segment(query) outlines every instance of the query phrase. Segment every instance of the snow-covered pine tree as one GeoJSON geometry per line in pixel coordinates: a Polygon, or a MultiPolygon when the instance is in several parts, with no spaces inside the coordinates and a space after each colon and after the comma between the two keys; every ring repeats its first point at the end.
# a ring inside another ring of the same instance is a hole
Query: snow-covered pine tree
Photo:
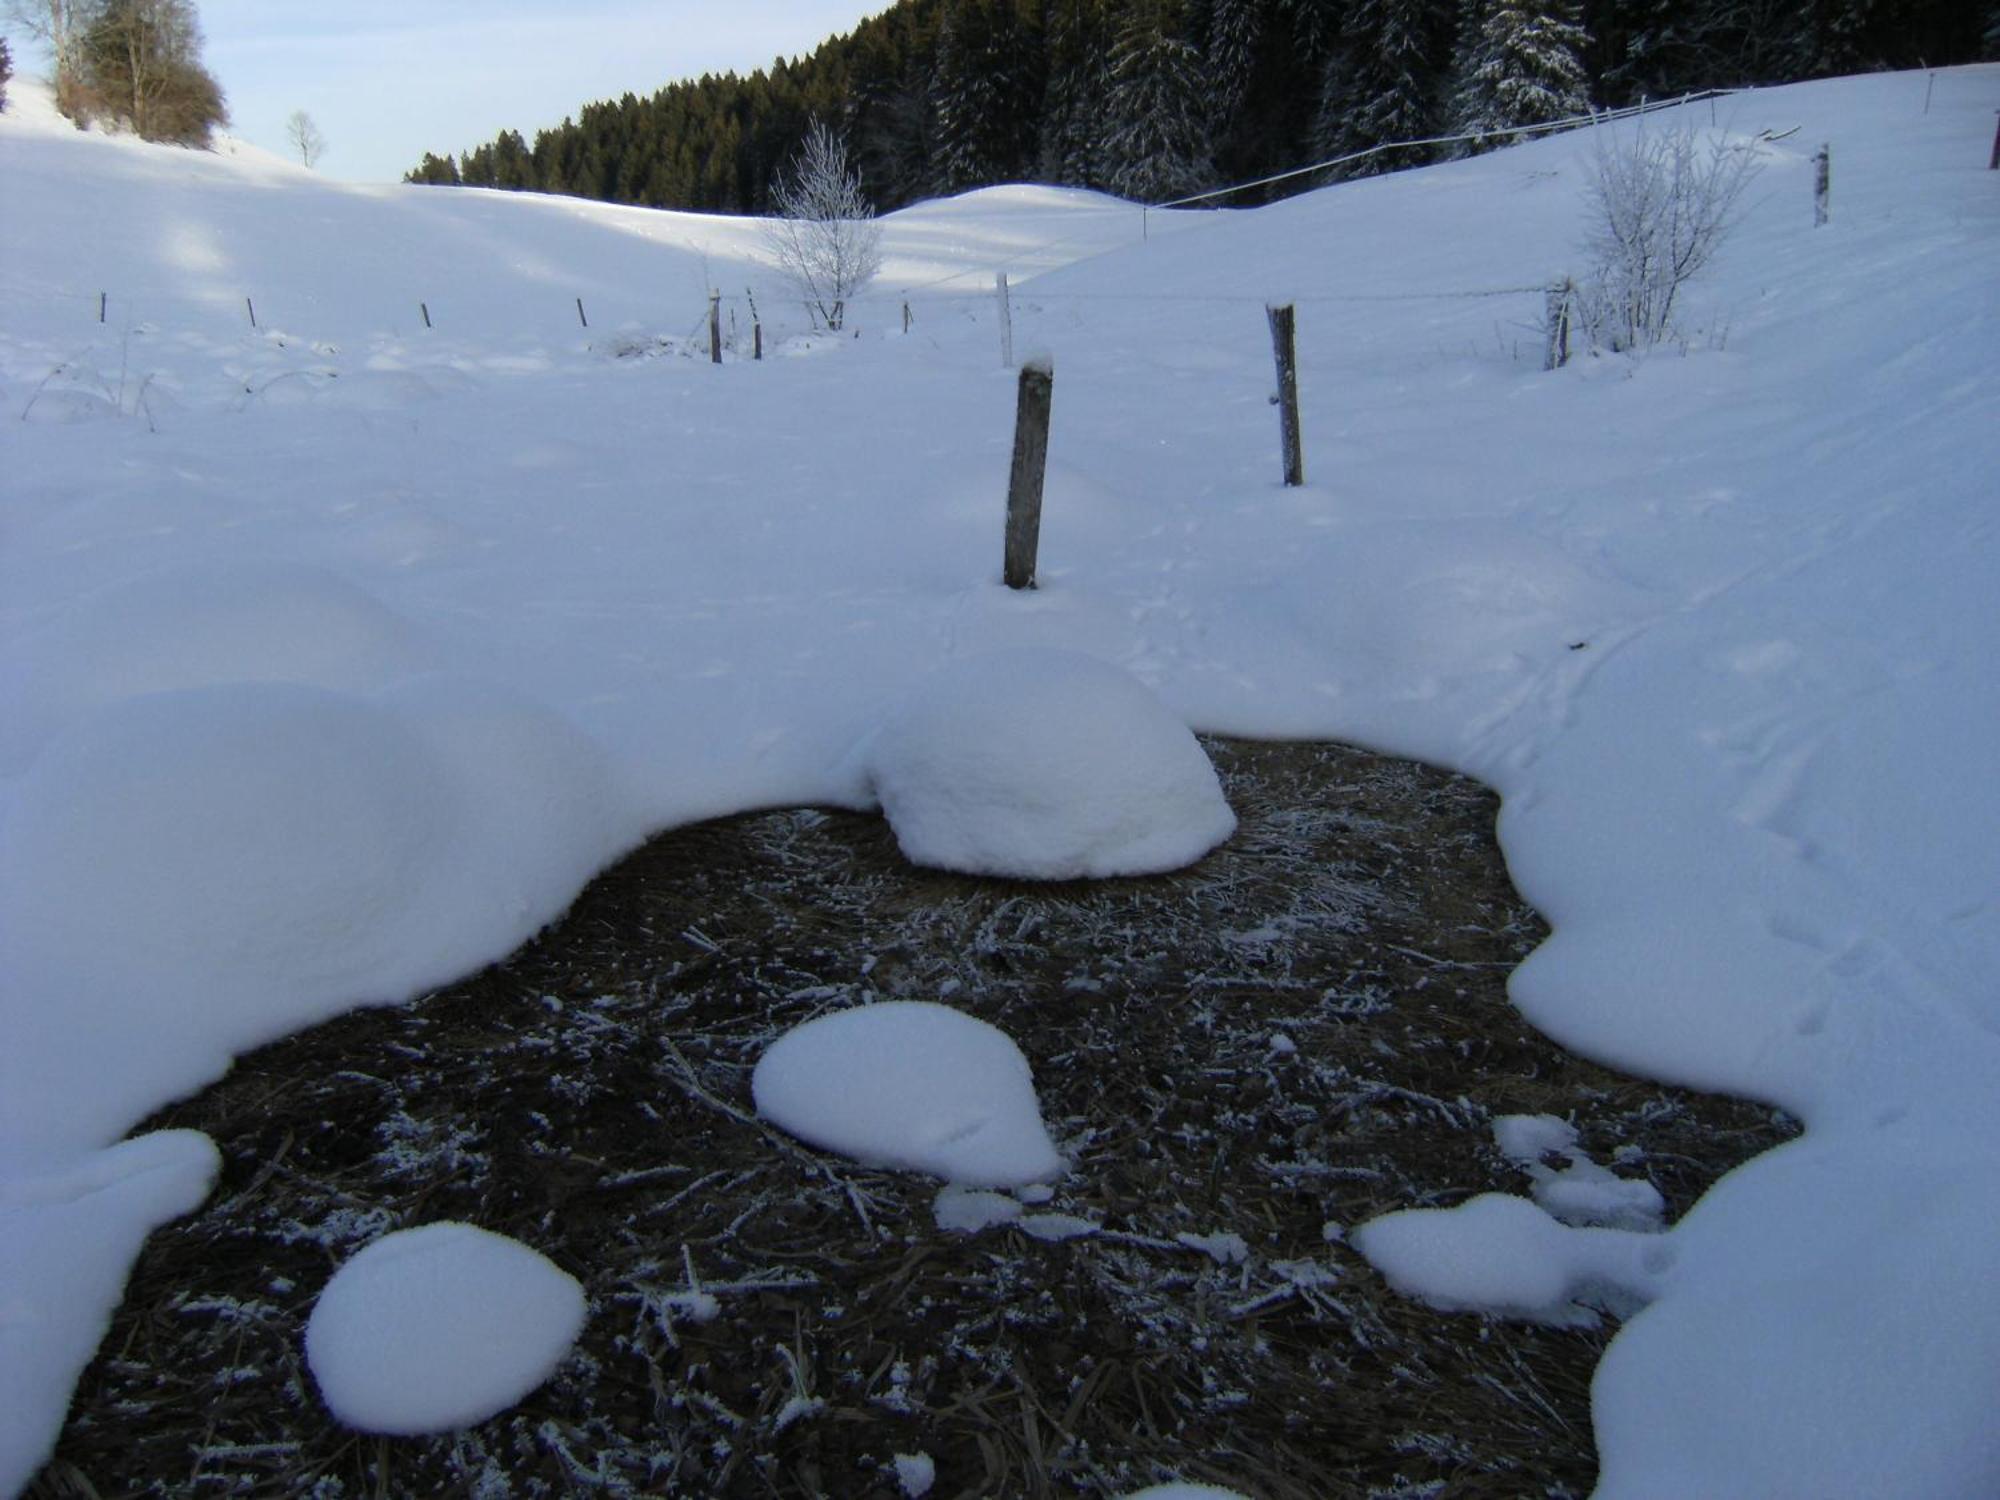
{"type": "Polygon", "coordinates": [[[1199,191],[1214,179],[1205,101],[1206,77],[1199,53],[1179,35],[1163,3],[1141,4],[1131,12],[1112,57],[1107,129],[1100,143],[1100,174],[1111,191],[1142,202],[1159,202],[1199,191]]]}
{"type": "Polygon", "coordinates": [[[1235,116],[1250,89],[1256,68],[1270,0],[1209,0],[1204,31],[1203,53],[1210,82],[1211,117],[1225,128],[1235,116]]]}
{"type": "MultiPolygon", "coordinates": [[[[1313,145],[1323,158],[1345,155],[1385,143],[1417,140],[1433,135],[1444,108],[1445,79],[1443,62],[1450,54],[1451,0],[1356,0],[1326,68],[1313,145]]],[[[1426,153],[1413,151],[1366,158],[1343,169],[1343,175],[1358,176],[1413,165],[1426,159],[1426,153]]]]}
{"type": "Polygon", "coordinates": [[[1277,15],[1301,59],[1306,62],[1323,64],[1336,48],[1342,33],[1347,7],[1339,0],[1274,0],[1277,15]]]}
{"type": "Polygon", "coordinates": [[[950,0],[941,21],[931,100],[934,118],[932,163],[937,191],[951,192],[1020,178],[1028,174],[1036,135],[1036,110],[1040,97],[1039,42],[1022,19],[1013,0],[950,0]]]}
{"type": "Polygon", "coordinates": [[[1047,0],[1044,15],[1046,82],[1040,119],[1039,174],[1044,181],[1077,186],[1103,186],[1098,170],[1098,142],[1105,123],[1104,101],[1108,92],[1111,28],[1104,0],[1047,0]]]}
{"type": "Polygon", "coordinates": [[[1451,123],[1454,132],[1487,132],[1503,137],[1509,128],[1573,117],[1590,109],[1589,87],[1583,59],[1590,43],[1569,0],[1477,0],[1466,9],[1467,31],[1462,38],[1451,123]]]}

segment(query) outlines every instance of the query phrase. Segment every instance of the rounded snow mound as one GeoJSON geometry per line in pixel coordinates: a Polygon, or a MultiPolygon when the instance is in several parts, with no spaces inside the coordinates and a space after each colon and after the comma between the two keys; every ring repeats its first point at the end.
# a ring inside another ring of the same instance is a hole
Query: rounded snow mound
{"type": "Polygon", "coordinates": [[[752,1092],[759,1115],[812,1145],[848,1156],[866,1165],[920,1171],[971,1187],[1010,1187],[1053,1179],[1064,1167],[1043,1125],[1028,1062],[1011,1039],[992,1025],[930,1002],[879,1002],[815,1019],[793,1029],[769,1047],[753,1071],[752,1092]]]}
{"type": "Polygon", "coordinates": [[[160,1104],[220,1077],[232,1055],[357,1005],[401,1000],[507,952],[561,913],[585,881],[629,841],[635,820],[626,791],[598,746],[561,717],[494,686],[442,678],[412,680],[370,699],[295,684],[240,683],[140,696],[98,710],[52,742],[13,790],[0,845],[0,1027],[15,1066],[0,1109],[6,1131],[50,1149],[102,1146],[160,1104]]]}
{"type": "Polygon", "coordinates": [[[413,627],[366,592],[322,568],[286,563],[232,562],[164,570],[94,594],[34,641],[22,655],[30,664],[0,690],[6,724],[0,731],[0,764],[24,765],[48,737],[92,710],[132,696],[235,682],[291,682],[347,691],[370,691],[423,666],[425,656],[413,627]]]}
{"type": "Polygon", "coordinates": [[[1080,653],[1037,648],[981,654],[961,660],[923,685],[877,734],[867,753],[867,775],[904,852],[916,864],[971,873],[1037,879],[1153,874],[1189,865],[1227,838],[1236,826],[1212,765],[1189,729],[1134,676],[1080,653]]]}
{"type": "Polygon", "coordinates": [[[437,875],[457,820],[451,787],[438,761],[398,714],[355,698],[291,685],[250,683],[136,697],[99,712],[53,743],[22,782],[0,867],[5,903],[32,946],[92,964],[116,950],[119,970],[133,977],[189,973],[208,983],[283,988],[370,972],[378,956],[377,934],[403,932],[400,919],[437,875]]]}
{"type": "Polygon", "coordinates": [[[384,1236],[361,1250],[333,1275],[314,1306],[305,1331],[306,1358],[327,1405],[341,1422],[363,1431],[399,1435],[445,1432],[481,1422],[515,1404],[548,1379],[573,1345],[586,1319],[586,1302],[579,1283],[533,1249],[513,1239],[460,1222],[442,1221],[384,1236]]]}

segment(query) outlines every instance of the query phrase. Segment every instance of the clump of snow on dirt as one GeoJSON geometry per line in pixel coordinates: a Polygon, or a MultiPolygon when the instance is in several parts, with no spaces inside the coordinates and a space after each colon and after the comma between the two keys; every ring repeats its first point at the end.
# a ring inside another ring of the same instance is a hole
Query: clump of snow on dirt
{"type": "Polygon", "coordinates": [[[1081,653],[1043,647],[981,653],[955,663],[926,682],[880,731],[867,751],[869,778],[905,854],[917,864],[965,872],[1040,879],[1152,874],[1188,865],[1233,833],[1235,822],[1207,756],[1186,726],[1132,675],[1081,653]]]}
{"type": "Polygon", "coordinates": [[[286,683],[248,682],[139,695],[88,715],[41,754],[19,784],[0,855],[0,904],[10,913],[0,947],[13,983],[0,1008],[14,1063],[0,1116],[7,1141],[61,1151],[105,1146],[151,1109],[222,1074],[232,1054],[363,1002],[400,999],[422,984],[440,982],[523,940],[560,912],[584,881],[630,837],[629,813],[593,746],[557,717],[496,688],[434,679],[371,698],[286,683]],[[88,1051],[69,1040],[80,1025],[94,1038],[88,1051]]]}
{"type": "Polygon", "coordinates": [[[893,1464],[899,1485],[907,1500],[920,1500],[929,1494],[935,1483],[936,1473],[934,1460],[928,1454],[899,1454],[893,1456],[893,1464]]]}
{"type": "Polygon", "coordinates": [[[1251,1500],[1240,1492],[1213,1485],[1181,1481],[1176,1481],[1149,1487],[1141,1491],[1128,1493],[1123,1500],[1251,1500]]]}
{"type": "Polygon", "coordinates": [[[759,1114],[796,1137],[868,1165],[922,1171],[971,1187],[1010,1187],[1052,1178],[1064,1168],[1043,1124],[1029,1065],[1013,1041],[995,1027],[931,1002],[882,1002],[816,1018],[784,1034],[766,1051],[753,1072],[752,1091],[759,1114]]]}
{"type": "Polygon", "coordinates": [[[1576,1129],[1556,1116],[1499,1116],[1493,1123],[1494,1140],[1502,1153],[1525,1171],[1531,1180],[1531,1198],[1565,1225],[1593,1225],[1637,1231],[1656,1231],[1661,1229],[1666,1205],[1656,1186],[1643,1179],[1621,1177],[1594,1161],[1578,1147],[1576,1129]]]}
{"type": "Polygon", "coordinates": [[[362,1431],[398,1435],[449,1431],[483,1421],[521,1400],[553,1374],[586,1322],[586,1302],[579,1282],[521,1242],[456,1221],[442,1221],[384,1236],[359,1252],[334,1274],[315,1305],[305,1331],[306,1358],[328,1406],[341,1421],[362,1431]]]}
{"type": "Polygon", "coordinates": [[[937,1195],[933,1205],[933,1215],[938,1228],[944,1232],[971,1234],[1020,1219],[1023,1211],[1022,1204],[1016,1199],[1000,1193],[949,1185],[937,1195]]]}
{"type": "Polygon", "coordinates": [[[1599,1318],[1585,1300],[1626,1310],[1652,1299],[1674,1257],[1659,1237],[1608,1229],[1581,1229],[1565,1226],[1540,1207],[1513,1195],[1488,1193],[1448,1210],[1424,1209],[1398,1211],[1376,1218],[1353,1232],[1350,1243],[1399,1291],[1450,1311],[1476,1311],[1562,1326],[1594,1326],[1599,1318]]]}

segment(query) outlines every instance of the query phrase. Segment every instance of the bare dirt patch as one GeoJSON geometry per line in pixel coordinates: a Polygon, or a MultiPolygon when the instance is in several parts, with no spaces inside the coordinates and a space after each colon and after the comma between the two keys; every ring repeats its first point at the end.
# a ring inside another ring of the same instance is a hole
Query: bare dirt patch
{"type": "Polygon", "coordinates": [[[1573,1118],[1592,1154],[1652,1179],[1676,1216],[1718,1175],[1792,1131],[1772,1110],[1626,1080],[1561,1052],[1530,1031],[1504,999],[1504,978],[1544,931],[1510,886],[1491,834],[1495,800],[1474,782],[1343,746],[1209,742],[1242,828],[1194,870],[1155,879],[1040,886],[911,870],[880,819],[805,810],[748,815],[663,834],[591,885],[565,920],[503,963],[408,1006],[357,1013],[244,1058],[224,1082],[148,1122],[206,1130],[223,1150],[225,1176],[204,1210],[151,1238],[51,1462],[29,1495],[476,1495],[901,1496],[896,1455],[929,1455],[937,1497],[1115,1495],[1171,1476],[1227,1484],[1255,1497],[1582,1495],[1594,1479],[1587,1382],[1608,1330],[1554,1330],[1437,1313],[1393,1295],[1341,1237],[1372,1214],[1525,1186],[1491,1143],[1492,1116],[1541,1111],[1573,1118]],[[1088,1222],[1093,1232],[1047,1241],[1015,1227],[947,1234],[932,1216],[937,1182],[859,1168],[784,1139],[750,1114],[749,1070],[775,1034],[816,1014],[874,999],[941,999],[1004,1028],[1030,1057],[1049,1128],[1075,1165],[1042,1212],[1088,1222]],[[585,1283],[593,1313],[580,1346],[553,1380],[512,1412],[456,1436],[389,1440],[345,1432],[325,1412],[302,1360],[303,1323],[333,1267],[380,1232],[459,1218],[531,1243],[585,1283]]]}

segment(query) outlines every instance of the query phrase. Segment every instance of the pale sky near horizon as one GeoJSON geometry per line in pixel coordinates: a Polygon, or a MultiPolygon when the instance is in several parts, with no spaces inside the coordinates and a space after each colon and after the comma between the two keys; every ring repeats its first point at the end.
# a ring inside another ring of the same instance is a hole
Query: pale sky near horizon
{"type": "MultiPolygon", "coordinates": [[[[206,38],[203,60],[225,91],[234,135],[287,156],[286,119],[299,108],[311,115],[328,143],[317,170],[329,177],[355,181],[396,181],[428,151],[456,154],[489,140],[504,128],[518,129],[527,139],[595,100],[652,92],[672,81],[726,71],[746,72],[810,53],[820,42],[887,8],[891,0],[583,0],[562,6],[503,0],[195,0],[206,38]]],[[[17,71],[43,71],[41,49],[18,35],[9,35],[17,71]]]]}

